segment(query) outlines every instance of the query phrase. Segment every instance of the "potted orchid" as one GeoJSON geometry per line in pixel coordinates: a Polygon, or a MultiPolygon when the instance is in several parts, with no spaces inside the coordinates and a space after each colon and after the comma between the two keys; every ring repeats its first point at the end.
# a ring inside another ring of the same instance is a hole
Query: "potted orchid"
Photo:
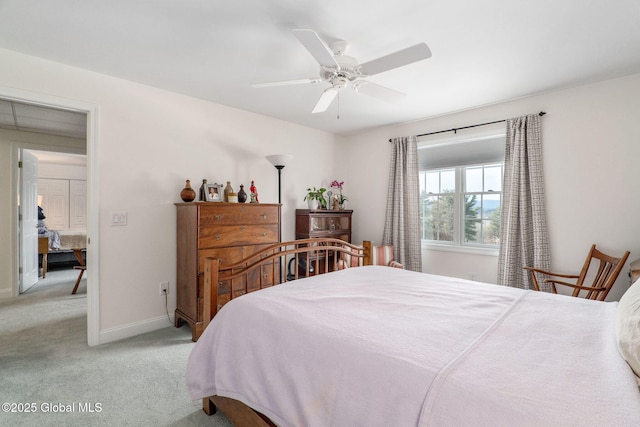
{"type": "Polygon", "coordinates": [[[331,184],[331,188],[337,188],[339,192],[333,196],[336,201],[337,201],[339,208],[340,209],[344,209],[344,205],[345,203],[348,199],[347,197],[343,195],[342,191],[344,183],[344,181],[340,181],[334,180],[331,184]]]}

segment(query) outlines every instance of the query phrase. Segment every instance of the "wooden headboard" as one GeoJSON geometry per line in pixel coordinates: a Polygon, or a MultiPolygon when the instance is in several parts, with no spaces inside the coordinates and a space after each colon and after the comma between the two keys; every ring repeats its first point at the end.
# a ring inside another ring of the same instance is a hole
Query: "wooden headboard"
{"type": "Polygon", "coordinates": [[[234,299],[234,289],[238,289],[238,284],[245,289],[236,292],[235,297],[271,285],[264,278],[280,278],[274,283],[282,283],[301,278],[330,272],[345,268],[361,266],[370,264],[371,242],[366,240],[361,247],[339,239],[329,238],[310,238],[278,243],[269,246],[235,264],[221,267],[218,259],[210,257],[205,258],[203,300],[203,326],[206,327],[222,306],[219,300],[219,288],[224,282],[230,283],[230,299],[234,299]],[[293,262],[295,271],[289,276],[287,267],[289,262],[293,262]]]}

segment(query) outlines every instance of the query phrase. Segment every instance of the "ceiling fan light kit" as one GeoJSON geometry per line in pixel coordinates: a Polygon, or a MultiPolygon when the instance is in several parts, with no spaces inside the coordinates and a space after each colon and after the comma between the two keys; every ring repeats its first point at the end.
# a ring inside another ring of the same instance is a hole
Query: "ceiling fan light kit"
{"type": "Polygon", "coordinates": [[[305,29],[293,29],[293,33],[320,65],[319,77],[314,77],[302,79],[253,84],[252,87],[257,88],[323,82],[330,83],[330,87],[325,89],[311,113],[320,113],[327,110],[340,90],[350,85],[356,92],[361,93],[389,102],[397,102],[406,96],[402,93],[370,82],[364,78],[410,64],[431,57],[431,51],[425,43],[421,43],[361,64],[354,58],[345,54],[350,46],[345,40],[333,41],[330,48],[313,30],[305,29]]]}

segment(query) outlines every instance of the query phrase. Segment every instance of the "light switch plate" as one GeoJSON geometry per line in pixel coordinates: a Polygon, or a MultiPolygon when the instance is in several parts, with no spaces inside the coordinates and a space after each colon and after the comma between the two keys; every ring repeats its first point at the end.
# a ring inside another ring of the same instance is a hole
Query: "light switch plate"
{"type": "Polygon", "coordinates": [[[127,224],[127,212],[122,211],[120,212],[114,212],[112,215],[112,226],[126,226],[127,224]]]}

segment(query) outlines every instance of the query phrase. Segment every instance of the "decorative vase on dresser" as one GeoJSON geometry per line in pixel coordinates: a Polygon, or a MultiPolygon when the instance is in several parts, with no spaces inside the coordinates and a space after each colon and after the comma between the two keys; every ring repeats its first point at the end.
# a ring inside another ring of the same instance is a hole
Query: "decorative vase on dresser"
{"type": "Polygon", "coordinates": [[[241,203],[245,203],[247,199],[247,194],[244,189],[244,187],[241,183],[240,188],[240,189],[238,193],[238,202],[241,203]]]}
{"type": "MultiPolygon", "coordinates": [[[[175,313],[175,326],[180,327],[184,321],[189,324],[192,332],[192,338],[195,342],[203,332],[203,304],[212,302],[203,301],[204,269],[205,257],[217,258],[222,266],[233,264],[257,252],[263,248],[279,241],[280,225],[280,204],[249,204],[193,202],[191,203],[176,203],[177,211],[177,305],[175,313]]],[[[245,293],[245,284],[234,281],[233,285],[223,282],[219,285],[217,307],[211,307],[212,317],[228,301],[245,293]]],[[[269,286],[278,282],[279,266],[262,270],[262,286],[269,286]]],[[[249,292],[260,289],[250,282],[247,286],[249,292]]]]}
{"type": "Polygon", "coordinates": [[[185,202],[189,202],[193,201],[196,197],[196,193],[194,189],[191,187],[190,180],[186,180],[185,186],[182,190],[180,194],[181,199],[185,202]]]}
{"type": "Polygon", "coordinates": [[[229,194],[234,192],[234,191],[231,185],[230,181],[227,181],[226,185],[224,189],[224,200],[225,202],[229,202],[229,194]]]}

